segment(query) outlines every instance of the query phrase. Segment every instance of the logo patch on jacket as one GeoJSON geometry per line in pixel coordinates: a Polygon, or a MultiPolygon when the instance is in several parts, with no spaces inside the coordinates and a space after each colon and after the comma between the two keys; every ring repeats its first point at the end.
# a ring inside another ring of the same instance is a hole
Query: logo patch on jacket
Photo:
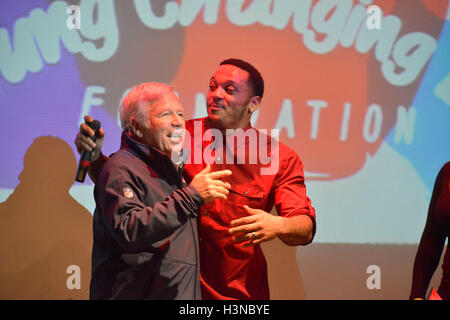
{"type": "Polygon", "coordinates": [[[132,198],[134,196],[133,192],[130,187],[124,187],[123,190],[123,195],[127,198],[132,198]]]}

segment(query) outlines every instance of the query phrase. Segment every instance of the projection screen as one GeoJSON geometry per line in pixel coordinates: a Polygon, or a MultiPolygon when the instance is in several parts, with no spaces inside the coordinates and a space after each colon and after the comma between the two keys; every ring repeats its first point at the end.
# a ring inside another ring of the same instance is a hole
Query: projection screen
{"type": "MultiPolygon", "coordinates": [[[[260,70],[265,82],[265,93],[261,107],[252,119],[253,126],[260,129],[280,129],[279,139],[295,150],[303,160],[308,194],[317,213],[317,233],[313,243],[388,244],[418,244],[423,230],[434,181],[442,165],[450,159],[450,9],[447,1],[407,0],[338,0],[248,0],[118,1],[108,0],[56,1],[0,1],[0,4],[0,146],[0,202],[6,203],[26,175],[27,153],[40,138],[50,136],[58,140],[60,147],[43,149],[40,156],[30,160],[43,162],[34,179],[52,179],[58,174],[51,168],[56,161],[65,161],[59,154],[63,148],[73,151],[68,160],[73,176],[67,187],[72,197],[92,214],[94,210],[93,184],[89,179],[84,183],[74,183],[76,161],[79,157],[73,142],[84,115],[88,114],[101,121],[106,134],[103,152],[108,155],[119,149],[121,130],[118,115],[119,101],[131,87],[141,82],[162,81],[173,85],[184,107],[186,120],[206,116],[205,98],[210,77],[221,61],[228,58],[240,58],[250,62],[260,70]]],[[[33,192],[48,195],[49,190],[36,188],[33,192]]]]}

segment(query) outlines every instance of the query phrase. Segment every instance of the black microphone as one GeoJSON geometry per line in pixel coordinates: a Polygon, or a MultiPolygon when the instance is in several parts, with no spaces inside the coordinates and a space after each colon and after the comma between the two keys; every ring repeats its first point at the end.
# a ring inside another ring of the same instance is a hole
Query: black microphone
{"type": "MultiPolygon", "coordinates": [[[[92,153],[92,151],[87,151],[83,149],[80,158],[76,174],[76,181],[80,182],[84,182],[85,180],[86,174],[88,170],[92,153]]],[[[101,125],[100,121],[96,120],[91,121],[93,122],[88,122],[86,123],[89,127],[93,129],[95,133],[93,134],[95,135],[90,138],[95,142],[96,141],[98,132],[101,126],[101,125]]]]}

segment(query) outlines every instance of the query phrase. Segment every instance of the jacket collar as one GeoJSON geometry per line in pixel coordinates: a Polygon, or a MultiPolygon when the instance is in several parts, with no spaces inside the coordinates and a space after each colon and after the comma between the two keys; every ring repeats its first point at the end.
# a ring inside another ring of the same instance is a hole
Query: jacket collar
{"type": "Polygon", "coordinates": [[[153,147],[139,142],[135,140],[130,136],[126,130],[123,130],[121,138],[121,149],[125,149],[132,153],[137,157],[143,161],[149,164],[153,167],[156,165],[162,169],[175,169],[179,174],[183,170],[184,164],[187,158],[185,152],[181,151],[180,156],[180,164],[178,165],[178,169],[176,169],[176,166],[168,155],[153,147]]]}

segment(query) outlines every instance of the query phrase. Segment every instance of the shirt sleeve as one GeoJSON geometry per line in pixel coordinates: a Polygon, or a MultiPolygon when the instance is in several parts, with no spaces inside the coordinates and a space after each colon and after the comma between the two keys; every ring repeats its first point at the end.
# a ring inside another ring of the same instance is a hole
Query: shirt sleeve
{"type": "Polygon", "coordinates": [[[274,198],[276,210],[280,216],[289,217],[299,215],[306,215],[310,217],[313,223],[313,231],[315,234],[316,227],[315,210],[312,205],[310,199],[307,195],[303,168],[303,164],[299,156],[292,150],[279,150],[284,153],[284,156],[281,160],[278,172],[274,182],[274,198]]]}
{"type": "Polygon", "coordinates": [[[196,216],[203,201],[197,190],[192,185],[174,191],[163,200],[156,202],[151,206],[144,204],[145,192],[151,192],[152,188],[156,188],[161,181],[155,177],[155,185],[145,185],[125,167],[109,167],[101,172],[96,186],[95,199],[103,220],[110,234],[122,249],[127,252],[138,252],[147,249],[153,244],[168,237],[178,228],[187,222],[189,216],[196,216]]]}

